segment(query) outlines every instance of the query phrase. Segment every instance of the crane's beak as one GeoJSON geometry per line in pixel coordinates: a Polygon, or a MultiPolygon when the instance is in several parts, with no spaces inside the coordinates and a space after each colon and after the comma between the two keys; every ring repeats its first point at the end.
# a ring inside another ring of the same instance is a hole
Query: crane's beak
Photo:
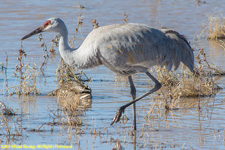
{"type": "Polygon", "coordinates": [[[43,26],[42,26],[38,28],[32,32],[28,34],[22,38],[20,39],[22,40],[26,39],[30,37],[43,31],[43,26]]]}

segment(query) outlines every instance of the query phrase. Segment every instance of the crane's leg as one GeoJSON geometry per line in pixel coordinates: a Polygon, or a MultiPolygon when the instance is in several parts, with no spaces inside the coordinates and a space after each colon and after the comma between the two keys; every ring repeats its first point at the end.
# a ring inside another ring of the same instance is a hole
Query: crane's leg
{"type": "MultiPolygon", "coordinates": [[[[136,100],[136,88],[135,87],[131,76],[128,76],[129,81],[130,85],[130,93],[134,102],[135,98],[136,100]]],[[[133,127],[135,131],[136,129],[136,105],[137,104],[133,103],[133,127]]]]}
{"type": "Polygon", "coordinates": [[[112,122],[111,125],[113,125],[113,124],[118,122],[119,121],[122,114],[126,108],[132,104],[133,104],[138,101],[152,93],[156,92],[157,91],[161,88],[161,83],[153,76],[148,72],[145,73],[155,82],[155,85],[153,89],[152,89],[148,92],[139,97],[131,102],[128,103],[120,107],[115,115],[115,117],[114,117],[112,122]]]}

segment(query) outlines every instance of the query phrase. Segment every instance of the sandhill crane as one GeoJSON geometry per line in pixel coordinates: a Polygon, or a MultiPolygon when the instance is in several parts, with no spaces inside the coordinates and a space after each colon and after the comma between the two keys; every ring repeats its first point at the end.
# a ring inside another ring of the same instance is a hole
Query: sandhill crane
{"type": "Polygon", "coordinates": [[[59,44],[59,51],[61,56],[66,63],[72,66],[83,69],[93,67],[104,64],[108,68],[118,75],[127,77],[130,84],[130,91],[133,101],[130,102],[120,107],[116,113],[111,125],[118,122],[122,114],[127,107],[133,104],[133,127],[136,131],[136,112],[135,103],[141,99],[154,92],[155,92],[161,88],[160,82],[148,72],[149,68],[156,65],[165,66],[169,72],[173,66],[176,71],[181,61],[192,71],[194,66],[194,57],[192,49],[184,36],[175,31],[166,29],[164,30],[160,30],[148,27],[147,25],[134,23],[120,24],[109,25],[97,28],[90,32],[79,48],[73,49],[68,45],[68,31],[64,22],[59,18],[49,18],[43,25],[21,39],[21,41],[35,34],[42,32],[54,32],[58,33],[60,37],[59,44]],[[131,75],[137,73],[144,73],[154,81],[155,85],[150,91],[137,98],[136,97],[136,90],[131,75]]]}

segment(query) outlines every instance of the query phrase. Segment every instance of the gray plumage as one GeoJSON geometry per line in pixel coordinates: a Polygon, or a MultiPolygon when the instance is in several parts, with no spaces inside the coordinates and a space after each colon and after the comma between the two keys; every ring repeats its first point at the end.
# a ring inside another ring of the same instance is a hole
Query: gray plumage
{"type": "Polygon", "coordinates": [[[173,30],[165,29],[160,30],[148,27],[147,25],[134,23],[122,24],[117,24],[100,27],[91,31],[78,49],[72,49],[68,43],[68,31],[66,26],[60,18],[50,18],[40,27],[21,39],[23,40],[35,34],[46,31],[59,33],[60,38],[59,45],[59,51],[61,56],[69,65],[84,69],[93,67],[104,64],[108,68],[119,75],[128,76],[133,101],[119,108],[111,124],[119,121],[122,113],[124,112],[125,108],[133,104],[134,112],[134,130],[136,130],[136,117],[135,102],[139,101],[142,98],[156,91],[161,88],[161,84],[148,72],[148,69],[156,65],[165,66],[169,72],[172,68],[177,69],[182,61],[192,72],[194,67],[194,58],[193,51],[191,47],[184,36],[173,30]],[[155,87],[145,94],[138,98],[136,98],[136,91],[131,75],[140,72],[145,72],[155,83],[155,87]]]}
{"type": "MultiPolygon", "coordinates": [[[[155,65],[166,66],[169,72],[173,65],[176,70],[181,61],[191,70],[193,70],[194,59],[192,50],[186,39],[181,35],[177,32],[165,32],[168,31],[173,31],[171,30],[163,30],[161,31],[147,26],[143,24],[137,24],[131,23],[129,24],[120,24],[104,26],[93,30],[87,37],[82,44],[79,49],[81,49],[84,54],[87,61],[82,63],[77,67],[83,68],[87,68],[94,67],[98,65],[103,64],[118,75],[125,75],[127,76],[139,72],[145,72],[151,67],[155,65]],[[90,57],[86,57],[87,54],[90,57]]],[[[74,63],[67,62],[73,65],[77,64],[75,59],[74,63]]]]}

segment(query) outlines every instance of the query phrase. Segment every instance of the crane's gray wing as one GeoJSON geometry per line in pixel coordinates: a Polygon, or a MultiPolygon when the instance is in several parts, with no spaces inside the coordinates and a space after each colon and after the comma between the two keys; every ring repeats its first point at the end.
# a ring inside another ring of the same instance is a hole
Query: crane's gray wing
{"type": "Polygon", "coordinates": [[[187,40],[184,36],[180,34],[176,31],[169,29],[161,29],[162,32],[166,34],[166,36],[167,36],[172,39],[172,43],[171,43],[174,53],[173,57],[177,57],[176,58],[172,58],[177,61],[174,65],[175,69],[178,68],[180,61],[184,63],[191,71],[193,71],[194,65],[194,57],[193,50],[189,44],[187,40]]]}
{"type": "Polygon", "coordinates": [[[176,52],[175,48],[177,48],[174,43],[173,39],[168,36],[160,30],[154,29],[142,24],[137,24],[131,23],[129,24],[120,24],[105,26],[99,28],[92,31],[87,37],[84,41],[85,45],[90,45],[92,50],[99,54],[98,56],[102,63],[115,72],[121,71],[134,73],[135,72],[144,72],[149,68],[155,65],[165,65],[169,71],[174,65],[176,69],[180,62],[180,52],[176,52]]]}

